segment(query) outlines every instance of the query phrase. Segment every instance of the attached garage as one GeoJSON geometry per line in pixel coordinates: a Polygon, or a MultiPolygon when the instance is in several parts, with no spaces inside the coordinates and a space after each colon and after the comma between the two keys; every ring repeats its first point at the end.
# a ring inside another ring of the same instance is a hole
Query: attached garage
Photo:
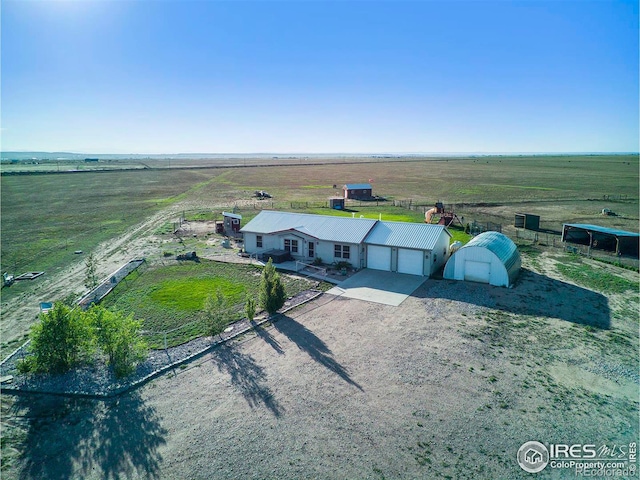
{"type": "Polygon", "coordinates": [[[423,275],[424,265],[424,252],[419,250],[406,249],[398,248],[398,265],[397,269],[398,273],[403,273],[417,275],[423,275]]]}
{"type": "Polygon", "coordinates": [[[372,245],[367,246],[367,267],[371,269],[389,271],[391,270],[391,247],[372,245]]]}
{"type": "Polygon", "coordinates": [[[374,227],[364,240],[367,250],[367,261],[366,268],[422,276],[430,276],[444,265],[447,258],[451,236],[450,232],[442,225],[423,224],[403,222],[378,221],[374,227]]]}
{"type": "Polygon", "coordinates": [[[446,264],[443,275],[445,279],[461,280],[491,284],[495,286],[509,286],[513,284],[520,270],[521,264],[520,256],[516,246],[509,238],[499,232],[485,232],[473,238],[473,239],[454,253],[449,259],[446,264]]]}

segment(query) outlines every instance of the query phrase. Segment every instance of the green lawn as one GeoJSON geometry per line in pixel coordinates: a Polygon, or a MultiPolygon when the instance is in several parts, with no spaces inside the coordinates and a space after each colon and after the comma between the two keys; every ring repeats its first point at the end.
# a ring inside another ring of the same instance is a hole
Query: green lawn
{"type": "MultiPolygon", "coordinates": [[[[163,332],[179,328],[167,335],[169,345],[176,345],[206,334],[203,312],[204,302],[208,295],[213,295],[219,289],[234,306],[234,314],[229,318],[230,322],[243,318],[243,309],[246,293],[257,299],[261,272],[261,267],[251,265],[233,264],[204,260],[199,263],[185,262],[167,266],[153,265],[145,269],[133,273],[103,300],[103,305],[112,310],[118,310],[144,320],[143,328],[153,347],[161,347],[163,340],[163,332]]],[[[310,284],[306,279],[283,277],[287,293],[290,297],[309,288],[310,284]]]]}

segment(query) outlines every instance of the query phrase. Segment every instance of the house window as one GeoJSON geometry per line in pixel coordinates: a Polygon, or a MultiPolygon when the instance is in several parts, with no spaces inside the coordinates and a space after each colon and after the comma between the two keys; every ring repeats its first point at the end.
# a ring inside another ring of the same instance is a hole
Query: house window
{"type": "Polygon", "coordinates": [[[311,259],[312,258],[315,256],[315,246],[314,242],[309,242],[308,245],[308,255],[311,259]]]}
{"type": "Polygon", "coordinates": [[[349,259],[350,257],[350,246],[346,245],[342,245],[336,244],[334,247],[334,257],[337,258],[349,259]]]}
{"type": "Polygon", "coordinates": [[[298,240],[285,239],[284,242],[284,250],[293,253],[297,253],[298,251],[298,240]]]}
{"type": "Polygon", "coordinates": [[[257,235],[256,238],[256,247],[258,248],[262,248],[263,246],[263,239],[262,235],[257,235]]]}

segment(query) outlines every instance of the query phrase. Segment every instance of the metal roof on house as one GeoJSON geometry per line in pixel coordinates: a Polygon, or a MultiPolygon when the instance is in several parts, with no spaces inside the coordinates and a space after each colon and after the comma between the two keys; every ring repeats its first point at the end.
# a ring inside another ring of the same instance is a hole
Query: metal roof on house
{"type": "Polygon", "coordinates": [[[349,184],[345,184],[344,188],[351,190],[352,189],[356,190],[357,189],[361,189],[359,190],[366,189],[372,189],[372,188],[371,184],[367,183],[353,183],[349,184]]]}
{"type": "Polygon", "coordinates": [[[504,265],[511,280],[516,277],[521,265],[520,256],[517,247],[513,241],[502,233],[492,231],[488,231],[480,234],[475,237],[459,249],[459,251],[469,247],[484,247],[496,255],[504,265]]]}
{"type": "Polygon", "coordinates": [[[378,220],[346,217],[272,211],[263,210],[239,231],[261,234],[268,234],[291,230],[306,234],[321,240],[356,244],[360,244],[378,220]]]}
{"type": "Polygon", "coordinates": [[[451,235],[445,226],[417,223],[383,221],[379,221],[365,239],[365,243],[370,244],[422,250],[433,250],[443,231],[451,238],[451,235]]]}
{"type": "Polygon", "coordinates": [[[241,220],[242,218],[242,216],[238,214],[230,213],[226,212],[222,212],[222,214],[224,217],[228,217],[241,220]]]}
{"type": "Polygon", "coordinates": [[[640,234],[632,232],[616,229],[596,225],[586,224],[563,224],[565,226],[591,231],[612,235],[620,237],[640,237],[640,234]]]}

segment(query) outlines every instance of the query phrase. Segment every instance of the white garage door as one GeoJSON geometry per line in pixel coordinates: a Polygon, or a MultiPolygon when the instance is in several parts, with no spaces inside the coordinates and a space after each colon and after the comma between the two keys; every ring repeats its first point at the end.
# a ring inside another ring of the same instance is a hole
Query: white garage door
{"type": "Polygon", "coordinates": [[[417,275],[423,275],[423,251],[418,250],[398,249],[398,272],[403,273],[417,275]]]}
{"type": "Polygon", "coordinates": [[[486,262],[482,262],[466,260],[464,266],[464,280],[469,281],[485,283],[489,283],[490,275],[490,263],[486,262]]]}
{"type": "Polygon", "coordinates": [[[367,248],[367,268],[373,269],[380,270],[390,271],[391,267],[391,248],[382,246],[369,245],[367,248]]]}

